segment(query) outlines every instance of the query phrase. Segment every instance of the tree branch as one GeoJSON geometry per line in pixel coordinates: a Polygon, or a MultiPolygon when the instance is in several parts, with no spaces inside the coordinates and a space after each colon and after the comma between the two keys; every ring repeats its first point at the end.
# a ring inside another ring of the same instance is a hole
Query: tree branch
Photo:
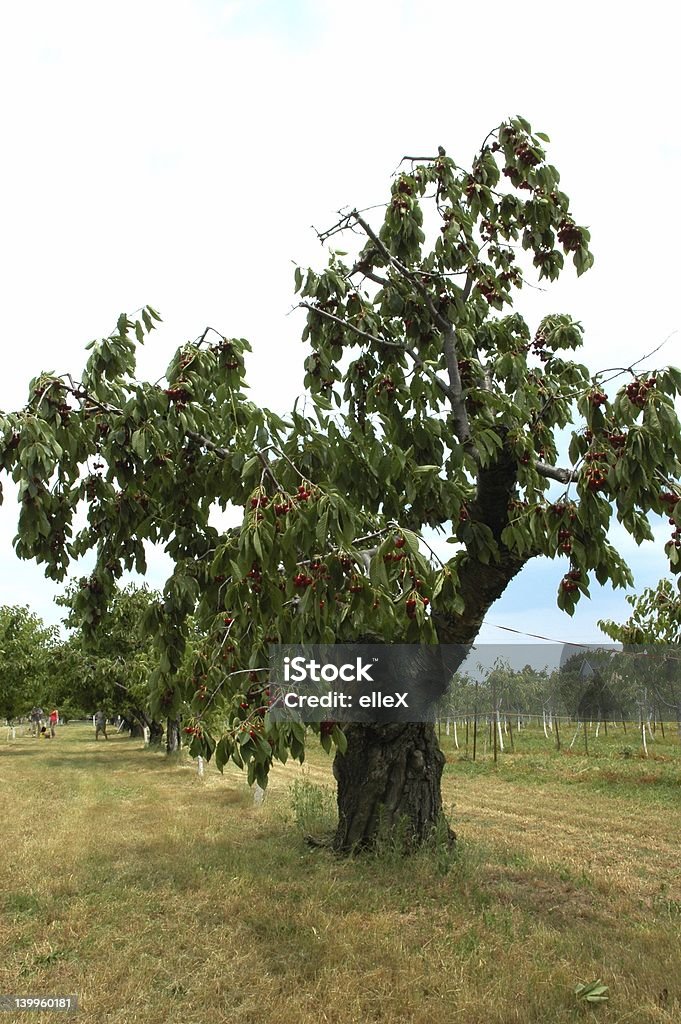
{"type": "Polygon", "coordinates": [[[382,345],[398,349],[411,357],[415,366],[423,371],[450,401],[453,406],[457,398],[451,388],[429,367],[425,365],[416,351],[409,346],[373,335],[355,326],[348,321],[308,303],[302,302],[298,306],[309,310],[338,324],[377,345],[382,345]]]}
{"type": "Polygon", "coordinates": [[[452,407],[454,432],[461,444],[467,444],[470,440],[470,428],[464,401],[462,384],[459,372],[455,330],[450,321],[439,312],[427,290],[417,276],[392,255],[368,223],[356,209],[351,215],[372,241],[388,264],[394,267],[416,290],[423,300],[434,322],[442,334],[445,363],[449,380],[448,394],[452,407]]]}
{"type": "Polygon", "coordinates": [[[552,479],[564,484],[568,484],[572,482],[576,482],[578,478],[578,472],[574,469],[567,469],[546,464],[541,462],[537,462],[534,468],[539,475],[547,479],[552,479]]]}

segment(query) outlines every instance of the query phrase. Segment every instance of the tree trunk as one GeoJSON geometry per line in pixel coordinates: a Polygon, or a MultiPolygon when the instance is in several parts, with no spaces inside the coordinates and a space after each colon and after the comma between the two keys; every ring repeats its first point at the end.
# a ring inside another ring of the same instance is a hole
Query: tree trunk
{"type": "MultiPolygon", "coordinates": [[[[366,725],[354,724],[347,726],[348,751],[334,758],[334,773],[338,786],[339,823],[334,840],[335,850],[345,853],[374,845],[384,830],[414,846],[425,841],[435,828],[442,825],[441,777],[445,759],[438,745],[433,723],[366,725]]],[[[476,499],[469,507],[470,520],[487,526],[498,545],[498,558],[482,562],[470,550],[456,557],[457,591],[463,602],[463,612],[456,614],[438,612],[435,601],[431,617],[441,645],[457,645],[459,654],[452,659],[452,649],[445,661],[453,675],[478,634],[488,608],[496,601],[534,553],[527,552],[521,556],[507,549],[500,538],[508,522],[509,503],[517,482],[517,462],[513,452],[504,448],[492,464],[478,471],[476,499]]],[[[477,725],[477,682],[472,756],[475,760],[477,725]]],[[[447,828],[451,842],[456,836],[447,828]]]]}
{"type": "Polygon", "coordinates": [[[164,732],[163,726],[154,720],[149,722],[149,745],[157,747],[161,745],[164,732]]]}
{"type": "Polygon", "coordinates": [[[166,750],[168,754],[178,753],[181,745],[180,728],[180,724],[178,719],[167,718],[166,745],[166,750]]]}
{"type": "MultiPolygon", "coordinates": [[[[414,847],[427,839],[442,822],[442,806],[440,783],[445,758],[438,745],[433,724],[428,723],[412,724],[364,725],[354,724],[345,728],[349,747],[344,755],[336,754],[333,768],[338,787],[338,801],[339,821],[333,845],[338,852],[347,853],[373,846],[382,837],[399,839],[406,848],[414,847]]],[[[447,829],[450,841],[454,841],[454,833],[447,829]]]]}

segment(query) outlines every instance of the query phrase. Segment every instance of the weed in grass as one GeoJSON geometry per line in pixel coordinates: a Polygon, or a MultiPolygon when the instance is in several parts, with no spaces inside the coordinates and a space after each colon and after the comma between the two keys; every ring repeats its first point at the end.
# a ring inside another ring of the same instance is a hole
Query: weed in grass
{"type": "Polygon", "coordinates": [[[39,913],[40,908],[40,902],[36,896],[30,893],[22,892],[8,893],[4,899],[4,911],[9,915],[16,917],[24,915],[28,916],[39,913]]]}
{"type": "Polygon", "coordinates": [[[664,893],[658,893],[653,898],[653,909],[656,913],[669,919],[678,921],[681,917],[681,900],[671,899],[664,895],[664,893]]]}
{"type": "Polygon", "coordinates": [[[313,782],[307,777],[303,776],[292,783],[289,792],[291,805],[296,826],[300,832],[317,838],[329,834],[335,827],[337,820],[334,792],[328,787],[319,785],[313,782]]]}
{"type": "Polygon", "coordinates": [[[481,938],[476,927],[468,929],[465,934],[456,941],[455,948],[456,954],[463,959],[467,959],[475,955],[481,947],[481,938]]]}

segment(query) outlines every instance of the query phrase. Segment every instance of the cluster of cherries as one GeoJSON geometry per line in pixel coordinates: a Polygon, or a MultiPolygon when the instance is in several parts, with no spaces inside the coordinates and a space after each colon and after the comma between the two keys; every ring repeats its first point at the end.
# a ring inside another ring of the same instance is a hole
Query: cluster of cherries
{"type": "MultiPolygon", "coordinates": [[[[605,431],[603,435],[605,438],[611,445],[613,449],[620,450],[626,446],[627,438],[627,433],[609,431],[605,431]]],[[[587,442],[591,443],[594,438],[593,432],[588,428],[584,433],[584,437],[587,442]]],[[[604,455],[607,453],[602,453],[600,454],[604,455]]],[[[588,456],[587,457],[587,461],[589,461],[588,456]]]]}
{"type": "Polygon", "coordinates": [[[411,205],[407,197],[402,193],[395,193],[391,202],[391,207],[395,210],[403,213],[409,209],[411,205]]]}
{"type": "Polygon", "coordinates": [[[656,386],[656,377],[651,377],[646,380],[635,380],[629,383],[625,389],[627,396],[631,403],[640,408],[644,408],[649,392],[656,386]]]}
{"type": "Polygon", "coordinates": [[[233,353],[233,343],[225,339],[224,338],[219,344],[213,347],[212,351],[225,354],[227,358],[224,364],[226,369],[233,370],[239,368],[239,361],[233,353]]]}
{"type": "Polygon", "coordinates": [[[79,582],[79,589],[83,590],[87,590],[94,594],[98,594],[102,592],[102,584],[93,576],[86,578],[82,578],[79,582]]]}
{"type": "Polygon", "coordinates": [[[581,578],[581,570],[575,569],[567,573],[563,578],[561,582],[561,587],[564,592],[569,593],[575,592],[578,588],[578,582],[581,578]]]}
{"type": "Polygon", "coordinates": [[[604,472],[596,465],[592,465],[586,474],[587,486],[589,490],[595,493],[604,490],[607,484],[607,478],[604,472]]]}
{"type": "Polygon", "coordinates": [[[561,516],[568,511],[568,516],[571,522],[576,519],[576,512],[574,506],[563,501],[555,503],[549,506],[549,512],[555,515],[561,516]]]}
{"type": "Polygon", "coordinates": [[[180,409],[184,409],[191,398],[189,391],[184,386],[179,386],[163,390],[165,395],[172,401],[175,402],[176,408],[180,409]]]}
{"type": "Polygon", "coordinates": [[[251,588],[252,592],[257,594],[261,592],[262,586],[261,582],[263,574],[258,563],[254,561],[250,570],[245,578],[251,580],[251,588]]]}
{"type": "Polygon", "coordinates": [[[486,278],[476,284],[476,288],[490,304],[492,304],[501,299],[501,296],[492,280],[486,278]]]}
{"type": "Polygon", "coordinates": [[[543,330],[539,330],[536,334],[531,344],[531,348],[535,356],[545,363],[551,358],[551,353],[546,350],[547,337],[543,330]]]}
{"type": "MultiPolygon", "coordinates": [[[[416,612],[418,601],[421,601],[424,609],[428,607],[430,603],[429,597],[425,596],[423,597],[410,594],[406,601],[406,609],[407,617],[412,620],[416,618],[416,612]]],[[[420,581],[416,581],[415,585],[420,583],[420,581]]]]}
{"type": "Polygon", "coordinates": [[[532,167],[536,166],[541,162],[540,159],[532,149],[527,142],[522,142],[514,150],[515,155],[519,161],[527,166],[532,167]]]}
{"type": "Polygon", "coordinates": [[[387,552],[383,557],[384,562],[398,562],[403,560],[406,556],[400,551],[406,546],[406,539],[401,535],[397,535],[394,539],[394,547],[399,550],[395,552],[387,552]]]}
{"type": "Polygon", "coordinates": [[[559,225],[558,233],[558,239],[567,251],[575,251],[583,244],[583,235],[581,229],[569,218],[563,218],[559,225]]]}
{"type": "Polygon", "coordinates": [[[378,395],[384,392],[389,395],[392,395],[397,389],[393,380],[388,375],[381,378],[376,386],[376,394],[378,395]]]}

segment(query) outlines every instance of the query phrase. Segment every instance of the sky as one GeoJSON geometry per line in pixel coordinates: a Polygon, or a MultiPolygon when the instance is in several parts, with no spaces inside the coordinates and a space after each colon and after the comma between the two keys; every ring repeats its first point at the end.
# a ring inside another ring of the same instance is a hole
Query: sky
{"type": "MultiPolygon", "coordinates": [[[[211,325],[228,335],[249,337],[255,351],[247,364],[253,399],[284,409],[302,389],[302,313],[292,313],[294,264],[323,266],[325,256],[312,227],[328,227],[340,207],[384,202],[392,172],[405,153],[432,153],[440,144],[460,163],[468,162],[486,134],[505,117],[519,113],[551,137],[550,159],[559,169],[578,221],[590,227],[595,268],[578,281],[572,270],[547,291],[524,291],[518,305],[532,326],[547,312],[569,312],[585,324],[586,344],[581,357],[593,370],[629,364],[669,338],[654,362],[680,364],[679,242],[681,215],[676,195],[681,159],[678,131],[677,8],[655,0],[643,5],[508,3],[471,4],[372,0],[120,0],[114,5],[82,0],[2,5],[0,16],[0,124],[2,128],[0,274],[2,292],[0,410],[23,405],[29,380],[42,370],[79,371],[89,340],[110,333],[119,313],[150,303],[165,320],[140,355],[140,376],[159,379],[176,347],[211,325]]],[[[601,589],[569,619],[554,606],[564,563],[534,560],[490,611],[480,639],[497,643],[513,640],[499,625],[568,641],[598,640],[597,619],[627,617],[623,592],[601,589]]],[[[59,621],[55,586],[12,552],[18,507],[10,491],[0,511],[0,603],[28,603],[49,622],[59,621]]],[[[613,541],[630,558],[637,588],[653,584],[665,571],[666,524],[660,523],[656,543],[638,547],[619,530],[613,541]]],[[[162,585],[166,563],[161,556],[151,559],[150,584],[162,585]]]]}

